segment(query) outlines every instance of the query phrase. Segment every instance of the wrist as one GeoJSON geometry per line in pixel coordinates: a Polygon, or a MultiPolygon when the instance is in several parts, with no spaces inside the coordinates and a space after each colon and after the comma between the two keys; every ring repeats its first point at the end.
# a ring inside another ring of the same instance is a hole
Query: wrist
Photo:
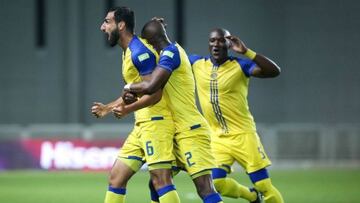
{"type": "Polygon", "coordinates": [[[256,56],[256,52],[255,52],[252,50],[248,48],[247,47],[246,53],[245,51],[244,56],[248,57],[249,59],[254,60],[254,59],[256,56]]]}
{"type": "Polygon", "coordinates": [[[129,83],[125,85],[124,88],[125,91],[131,91],[131,87],[132,83],[129,83]]]}
{"type": "Polygon", "coordinates": [[[113,107],[111,105],[107,105],[104,107],[104,111],[107,115],[107,113],[111,112],[113,107]]]}

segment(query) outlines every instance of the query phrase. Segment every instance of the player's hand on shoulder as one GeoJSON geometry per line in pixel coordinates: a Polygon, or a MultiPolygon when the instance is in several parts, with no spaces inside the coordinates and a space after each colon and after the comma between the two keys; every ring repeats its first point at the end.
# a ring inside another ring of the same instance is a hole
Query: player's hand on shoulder
{"type": "Polygon", "coordinates": [[[100,118],[104,117],[108,112],[107,108],[105,107],[107,106],[102,103],[98,102],[94,102],[91,108],[91,112],[95,117],[100,118]]]}
{"type": "Polygon", "coordinates": [[[244,43],[240,38],[236,36],[231,35],[229,36],[224,37],[229,41],[229,48],[236,52],[240,54],[244,54],[247,50],[247,48],[244,43]]]}

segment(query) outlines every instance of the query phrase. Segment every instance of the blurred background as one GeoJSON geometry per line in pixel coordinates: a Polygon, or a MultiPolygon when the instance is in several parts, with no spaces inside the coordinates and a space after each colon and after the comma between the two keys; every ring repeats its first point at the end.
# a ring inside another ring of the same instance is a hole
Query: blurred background
{"type": "Polygon", "coordinates": [[[109,169],[118,149],[132,128],[133,115],[119,121],[111,115],[104,119],[95,119],[90,112],[91,104],[96,101],[106,103],[118,98],[124,84],[121,75],[121,49],[117,47],[112,48],[107,45],[105,36],[99,29],[109,7],[124,5],[134,9],[136,17],[136,33],[140,32],[143,24],[154,16],[164,17],[168,25],[168,33],[172,40],[178,42],[189,52],[208,56],[208,32],[215,27],[223,27],[241,38],[248,47],[272,59],[283,69],[280,77],[273,79],[252,79],[250,83],[249,103],[265,148],[273,162],[272,169],[306,168],[353,168],[359,173],[360,165],[360,34],[360,1],[352,0],[271,0],[256,0],[252,1],[238,0],[123,0],[0,0],[0,58],[0,170],[19,169],[67,169],[98,170],[109,169]]]}

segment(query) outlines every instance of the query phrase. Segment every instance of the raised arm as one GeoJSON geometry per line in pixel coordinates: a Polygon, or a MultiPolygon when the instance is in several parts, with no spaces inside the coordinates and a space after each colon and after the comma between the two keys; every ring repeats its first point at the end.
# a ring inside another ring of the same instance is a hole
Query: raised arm
{"type": "Polygon", "coordinates": [[[256,65],[252,70],[250,74],[252,76],[262,78],[268,78],[275,77],[279,75],[281,71],[280,67],[274,62],[266,57],[260,54],[258,54],[253,51],[245,46],[245,44],[238,37],[234,36],[228,36],[226,37],[230,42],[230,48],[237,53],[245,55],[256,63],[256,65]]]}

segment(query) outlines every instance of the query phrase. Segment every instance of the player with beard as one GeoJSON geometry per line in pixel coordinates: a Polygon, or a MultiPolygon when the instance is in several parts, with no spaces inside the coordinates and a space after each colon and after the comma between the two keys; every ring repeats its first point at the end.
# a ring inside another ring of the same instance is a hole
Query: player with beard
{"type": "MultiPolygon", "coordinates": [[[[167,103],[162,97],[162,92],[160,90],[151,95],[143,95],[134,103],[125,106],[122,96],[114,101],[105,105],[97,102],[92,106],[91,110],[94,115],[99,118],[104,116],[113,111],[115,107],[121,108],[126,114],[135,111],[135,123],[134,128],[127,138],[110,172],[108,192],[106,192],[105,203],[125,203],[126,187],[128,180],[140,169],[145,159],[148,165],[153,185],[162,203],[173,203],[180,202],[178,195],[172,182],[171,171],[171,164],[174,160],[173,149],[173,141],[175,130],[171,114],[167,109],[167,103]]],[[[108,40],[111,46],[119,45],[123,51],[122,70],[123,78],[126,83],[140,82],[150,76],[147,76],[156,65],[158,56],[155,50],[144,40],[138,37],[134,33],[135,19],[133,11],[126,7],[118,7],[110,9],[101,26],[101,30],[108,35],[108,40]]]]}
{"type": "Polygon", "coordinates": [[[236,36],[231,36],[229,32],[224,29],[218,28],[211,31],[209,37],[209,45],[210,57],[203,57],[192,55],[189,58],[191,62],[197,86],[197,90],[201,108],[213,132],[212,139],[212,148],[217,164],[218,168],[213,170],[214,183],[217,190],[224,196],[235,198],[241,197],[253,202],[256,198],[255,191],[247,188],[241,185],[231,178],[226,177],[235,161],[239,163],[245,170],[253,183],[256,190],[263,194],[266,203],[282,203],[283,199],[280,193],[272,184],[266,167],[268,167],[271,163],[264,150],[257,132],[254,120],[249,108],[247,99],[249,80],[250,77],[266,78],[277,77],[280,73],[280,69],[274,62],[262,55],[258,54],[246,47],[244,43],[236,36]],[[244,55],[246,59],[227,55],[230,48],[237,53],[244,55]]]}

